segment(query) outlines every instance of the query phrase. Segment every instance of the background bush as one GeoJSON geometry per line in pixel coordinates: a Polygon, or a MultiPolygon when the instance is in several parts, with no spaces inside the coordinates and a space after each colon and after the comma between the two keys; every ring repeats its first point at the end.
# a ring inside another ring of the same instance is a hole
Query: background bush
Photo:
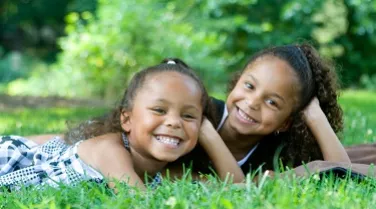
{"type": "Polygon", "coordinates": [[[223,91],[226,82],[234,71],[241,69],[248,58],[258,50],[271,46],[309,41],[316,46],[324,57],[336,60],[343,87],[349,87],[374,89],[374,78],[376,63],[372,56],[376,47],[375,23],[376,0],[268,0],[264,1],[250,0],[177,0],[173,1],[131,0],[124,1],[118,0],[87,0],[83,1],[73,0],[58,1],[60,5],[40,4],[46,0],[39,1],[7,1],[0,3],[0,8],[7,11],[0,16],[4,30],[0,30],[0,45],[3,49],[0,55],[0,66],[9,66],[0,68],[0,81],[5,92],[13,94],[56,95],[76,97],[96,97],[108,99],[114,99],[124,87],[133,73],[145,67],[159,63],[165,57],[180,57],[200,73],[211,91],[216,93],[223,91]],[[44,62],[44,65],[30,65],[28,69],[16,74],[9,65],[9,56],[16,50],[23,56],[31,57],[44,62]],[[19,39],[8,39],[18,34],[19,39]]]}

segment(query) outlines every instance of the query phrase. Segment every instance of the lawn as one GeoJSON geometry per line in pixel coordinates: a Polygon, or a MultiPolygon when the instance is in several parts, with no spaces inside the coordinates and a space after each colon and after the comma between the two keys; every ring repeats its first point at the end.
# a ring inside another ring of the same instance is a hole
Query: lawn
{"type": "MultiPolygon", "coordinates": [[[[228,208],[359,208],[373,208],[376,204],[376,180],[368,179],[360,183],[350,179],[319,178],[316,174],[310,178],[289,180],[283,179],[264,179],[257,185],[248,180],[243,188],[224,182],[218,182],[214,177],[206,183],[191,183],[189,178],[176,181],[165,180],[155,191],[150,189],[146,192],[141,192],[125,186],[119,186],[119,193],[115,195],[103,186],[87,183],[83,183],[78,187],[61,186],[60,188],[26,189],[11,193],[5,192],[0,196],[0,208],[228,208]]],[[[106,110],[102,108],[50,108],[48,109],[14,109],[0,112],[0,133],[9,134],[28,135],[46,133],[63,133],[66,127],[65,120],[76,122],[90,117],[103,114],[106,110]]],[[[376,112],[374,108],[376,104],[376,93],[356,91],[347,91],[342,94],[340,101],[345,113],[345,129],[341,136],[344,144],[348,145],[369,142],[376,142],[376,112]]]]}
{"type": "Polygon", "coordinates": [[[375,112],[376,104],[376,93],[372,93],[363,91],[346,91],[342,93],[340,99],[340,103],[342,106],[345,114],[345,127],[343,135],[341,138],[343,138],[343,144],[347,145],[363,143],[376,142],[376,110],[375,112]]]}

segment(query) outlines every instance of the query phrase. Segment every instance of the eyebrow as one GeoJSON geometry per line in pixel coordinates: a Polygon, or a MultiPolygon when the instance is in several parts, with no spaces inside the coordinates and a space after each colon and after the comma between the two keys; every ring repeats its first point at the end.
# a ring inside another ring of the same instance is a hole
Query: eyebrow
{"type": "MultiPolygon", "coordinates": [[[[167,100],[162,98],[158,98],[160,99],[156,99],[156,102],[167,103],[167,104],[171,104],[172,103],[167,100]]],[[[199,111],[199,107],[198,109],[195,105],[189,105],[191,104],[187,105],[184,105],[184,108],[191,109],[192,108],[198,111],[199,111]]]]}
{"type": "MultiPolygon", "coordinates": [[[[286,103],[285,99],[283,97],[276,93],[271,93],[270,95],[274,97],[276,97],[283,101],[285,103],[286,103]]],[[[246,75],[249,75],[247,76],[254,80],[256,84],[258,84],[258,80],[250,73],[246,75]]]]}
{"type": "Polygon", "coordinates": [[[281,96],[275,93],[273,93],[270,95],[278,98],[284,102],[285,103],[286,103],[285,99],[281,96]]]}
{"type": "Polygon", "coordinates": [[[250,73],[246,74],[248,75],[248,77],[252,78],[256,83],[257,84],[258,84],[258,80],[250,73]]]}

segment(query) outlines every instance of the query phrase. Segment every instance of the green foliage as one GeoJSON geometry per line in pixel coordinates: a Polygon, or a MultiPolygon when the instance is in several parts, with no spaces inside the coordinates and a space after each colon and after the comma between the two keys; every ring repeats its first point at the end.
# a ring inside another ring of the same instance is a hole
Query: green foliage
{"type": "MultiPolygon", "coordinates": [[[[100,0],[97,5],[95,0],[82,1],[72,0],[64,3],[65,13],[60,11],[60,20],[65,22],[65,32],[67,36],[60,39],[59,45],[62,50],[58,57],[57,62],[47,69],[36,69],[30,79],[17,81],[10,84],[9,93],[39,94],[48,95],[55,94],[63,96],[114,98],[122,92],[133,73],[145,67],[159,63],[164,57],[180,57],[198,71],[211,91],[216,92],[223,90],[226,83],[233,72],[242,68],[247,59],[257,51],[271,46],[309,41],[316,46],[324,57],[335,59],[344,87],[357,86],[372,88],[370,80],[376,72],[376,62],[373,57],[376,40],[375,28],[376,0],[361,1],[357,0],[267,0],[263,1],[253,0],[165,0],[159,1],[145,0],[141,1],[131,0],[124,1],[118,0],[100,0]]],[[[42,13],[47,9],[43,7],[40,11],[29,10],[39,14],[44,14],[49,18],[50,12],[42,13]]],[[[22,3],[7,3],[18,8],[24,8],[22,3]]],[[[18,17],[19,13],[7,13],[9,17],[18,17]]],[[[17,19],[7,18],[12,23],[17,19]]],[[[56,24],[56,17],[52,23],[56,24]]]]}
{"type": "MultiPolygon", "coordinates": [[[[371,76],[376,73],[376,62],[373,58],[373,53],[376,46],[375,21],[372,21],[376,15],[376,1],[368,0],[367,2],[350,0],[316,0],[312,1],[308,0],[278,1],[274,0],[262,1],[249,0],[227,1],[199,1],[191,0],[197,9],[191,12],[192,19],[202,17],[209,20],[207,25],[195,24],[200,26],[221,32],[228,35],[223,50],[240,56],[240,63],[244,63],[255,52],[271,46],[309,41],[316,46],[323,57],[335,60],[338,67],[338,71],[345,87],[358,86],[362,74],[371,76]]],[[[243,67],[238,63],[228,68],[226,72],[232,72],[243,67]]],[[[178,0],[182,8],[186,8],[182,1],[178,0]]],[[[196,19],[197,22],[202,20],[196,19]]]]}
{"type": "Polygon", "coordinates": [[[72,12],[77,11],[81,12],[86,11],[95,11],[96,5],[96,0],[61,0],[57,1],[41,0],[4,0],[0,2],[0,92],[8,91],[8,93],[25,94],[35,94],[36,91],[39,94],[45,90],[45,86],[41,87],[40,83],[45,81],[37,75],[46,72],[47,64],[56,61],[56,54],[60,51],[57,45],[57,39],[64,34],[64,18],[68,12],[72,12]],[[30,84],[26,85],[24,79],[28,77],[32,77],[30,84]],[[8,88],[8,83],[16,79],[21,79],[14,83],[8,88]],[[30,91],[24,91],[21,89],[29,89],[30,91]]]}
{"type": "MultiPolygon", "coordinates": [[[[31,59],[18,52],[13,52],[6,55],[5,55],[3,59],[0,59],[0,83],[3,83],[11,81],[16,79],[19,78],[25,77],[29,72],[28,70],[34,60],[31,59]]],[[[2,49],[0,46],[0,58],[3,53],[2,54],[2,49]]]]}
{"type": "Polygon", "coordinates": [[[180,13],[174,13],[172,5],[165,5],[151,1],[120,1],[100,1],[100,7],[97,14],[98,20],[93,19],[86,27],[77,26],[76,30],[71,32],[69,37],[61,41],[61,45],[65,52],[61,56],[61,64],[56,67],[63,70],[71,68],[84,72],[86,81],[93,86],[93,94],[110,98],[122,91],[128,78],[136,71],[147,66],[158,64],[164,57],[181,57],[195,68],[200,69],[205,69],[208,73],[216,75],[222,73],[226,63],[220,56],[213,56],[211,52],[220,48],[223,38],[218,34],[207,31],[195,30],[191,24],[182,20],[180,13]]]}
{"type": "Polygon", "coordinates": [[[363,74],[360,78],[360,84],[362,88],[369,90],[376,91],[376,74],[371,75],[363,74]]]}
{"type": "Polygon", "coordinates": [[[57,39],[64,34],[64,17],[69,12],[95,11],[96,5],[96,0],[61,0],[57,1],[41,0],[4,0],[0,2],[0,10],[2,11],[0,14],[0,46],[3,46],[5,52],[9,52],[16,51],[24,53],[28,56],[34,56],[35,58],[44,60],[49,62],[53,61],[58,50],[56,43],[57,39]]]}
{"type": "MultiPolygon", "coordinates": [[[[184,11],[178,12],[174,11],[175,3],[160,3],[153,1],[123,1],[119,0],[111,1],[102,0],[95,17],[89,13],[72,13],[65,18],[69,24],[66,28],[68,36],[60,41],[63,52],[59,57],[59,61],[48,74],[59,74],[59,76],[53,76],[45,75],[39,78],[44,80],[48,77],[49,82],[54,84],[56,89],[64,89],[64,91],[78,93],[74,96],[98,96],[112,99],[125,89],[125,84],[133,73],[147,66],[158,64],[164,57],[181,57],[195,69],[199,69],[202,74],[210,74],[212,78],[224,74],[224,69],[235,60],[237,56],[222,58],[222,54],[216,54],[226,38],[219,33],[197,29],[193,24],[184,19],[184,11]],[[60,86],[63,77],[69,78],[66,85],[60,86]],[[84,95],[76,91],[80,89],[85,89],[84,95]],[[85,24],[81,23],[79,16],[86,20],[85,24]]],[[[219,79],[218,83],[219,87],[221,83],[219,79]]]]}
{"type": "Polygon", "coordinates": [[[355,0],[344,0],[343,3],[345,6],[347,11],[346,15],[347,25],[347,29],[344,34],[338,37],[334,42],[342,46],[343,48],[343,53],[335,59],[343,68],[341,79],[346,86],[355,86],[359,83],[360,77],[364,74],[371,76],[376,74],[376,62],[374,58],[374,50],[376,46],[376,33],[375,35],[376,24],[374,20],[376,15],[376,1],[370,0],[363,1],[355,0]]]}

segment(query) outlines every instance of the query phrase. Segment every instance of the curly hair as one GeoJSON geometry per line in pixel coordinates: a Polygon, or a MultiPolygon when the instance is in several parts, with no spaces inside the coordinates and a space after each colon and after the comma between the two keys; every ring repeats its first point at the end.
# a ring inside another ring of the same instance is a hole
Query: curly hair
{"type": "Polygon", "coordinates": [[[109,113],[103,116],[94,118],[84,122],[74,127],[68,127],[68,131],[65,135],[64,138],[67,143],[72,144],[80,140],[83,140],[108,133],[124,132],[121,126],[122,122],[120,118],[121,114],[124,110],[131,110],[133,107],[133,102],[138,92],[142,87],[147,79],[148,76],[163,72],[177,72],[187,76],[193,79],[201,90],[201,104],[203,108],[203,113],[210,121],[214,118],[209,97],[203,83],[195,73],[188,65],[181,60],[176,58],[166,58],[158,65],[150,67],[136,73],[131,80],[119,104],[109,113]]]}
{"type": "Polygon", "coordinates": [[[335,133],[341,132],[343,128],[343,113],[341,108],[337,101],[338,99],[338,91],[339,86],[337,77],[334,66],[329,62],[321,58],[313,46],[306,44],[289,45],[274,47],[261,51],[253,56],[247,63],[243,70],[235,74],[233,78],[229,83],[227,91],[231,91],[235,86],[241,75],[250,64],[257,59],[264,56],[274,56],[287,62],[295,72],[299,80],[300,85],[298,89],[300,93],[298,97],[297,103],[292,113],[291,125],[289,130],[278,135],[270,134],[267,138],[283,143],[283,150],[280,157],[285,165],[297,166],[305,162],[316,160],[323,159],[322,153],[316,140],[308,127],[305,123],[302,116],[302,112],[312,99],[316,96],[319,100],[321,109],[322,109],[335,133]]]}

